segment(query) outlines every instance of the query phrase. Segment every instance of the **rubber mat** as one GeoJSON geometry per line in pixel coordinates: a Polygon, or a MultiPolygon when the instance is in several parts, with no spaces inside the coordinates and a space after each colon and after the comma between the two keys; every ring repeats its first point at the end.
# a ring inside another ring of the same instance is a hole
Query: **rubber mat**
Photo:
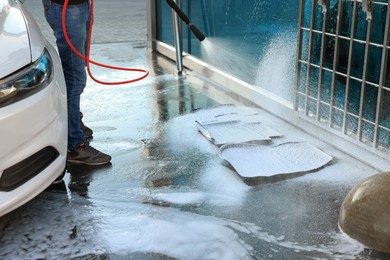
{"type": "Polygon", "coordinates": [[[245,178],[249,178],[298,173],[309,172],[320,168],[324,166],[332,160],[332,157],[306,142],[289,142],[273,146],[249,144],[231,144],[225,145],[220,148],[220,157],[229,162],[241,177],[245,178]]]}
{"type": "Polygon", "coordinates": [[[217,145],[220,145],[236,143],[242,143],[254,141],[268,141],[275,137],[279,137],[282,135],[280,133],[261,122],[246,123],[239,121],[229,121],[213,123],[203,124],[197,121],[196,121],[198,129],[208,140],[217,145]]]}

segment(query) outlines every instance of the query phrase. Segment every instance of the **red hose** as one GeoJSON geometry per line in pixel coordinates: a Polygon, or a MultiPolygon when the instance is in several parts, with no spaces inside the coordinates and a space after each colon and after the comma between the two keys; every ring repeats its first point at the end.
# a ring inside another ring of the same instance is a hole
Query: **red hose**
{"type": "Polygon", "coordinates": [[[143,69],[129,68],[120,67],[112,66],[96,62],[90,59],[90,48],[92,36],[92,32],[94,12],[94,0],[91,0],[90,20],[88,37],[87,52],[86,56],[84,56],[75,48],[71,42],[67,33],[66,26],[66,12],[69,0],[65,0],[62,12],[62,27],[64,34],[66,40],[72,50],[81,58],[86,61],[87,68],[89,76],[96,82],[101,84],[108,85],[113,85],[126,84],[136,82],[141,80],[145,78],[149,75],[148,71],[143,69]],[[129,71],[138,72],[142,72],[145,74],[140,77],[133,79],[125,81],[115,82],[107,82],[96,79],[92,74],[90,70],[90,63],[98,66],[116,70],[129,71]]]}

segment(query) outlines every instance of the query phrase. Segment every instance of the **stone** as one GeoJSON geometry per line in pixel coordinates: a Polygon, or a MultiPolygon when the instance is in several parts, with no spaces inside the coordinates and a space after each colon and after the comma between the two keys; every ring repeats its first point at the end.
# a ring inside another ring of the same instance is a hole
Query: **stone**
{"type": "Polygon", "coordinates": [[[370,177],[362,181],[351,190],[346,197],[342,205],[339,218],[339,226],[343,232],[367,247],[379,252],[390,253],[390,172],[383,172],[370,177]]]}

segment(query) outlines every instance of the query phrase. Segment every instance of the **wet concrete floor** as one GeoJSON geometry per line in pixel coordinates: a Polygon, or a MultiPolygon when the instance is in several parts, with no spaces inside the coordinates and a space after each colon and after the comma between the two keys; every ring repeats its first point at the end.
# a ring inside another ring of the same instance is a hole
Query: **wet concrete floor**
{"type": "MultiPolygon", "coordinates": [[[[137,84],[118,86],[105,86],[89,81],[82,102],[85,124],[94,130],[93,146],[112,155],[112,164],[101,167],[86,167],[69,165],[62,185],[51,187],[29,203],[0,219],[0,259],[388,259],[389,256],[365,249],[340,232],[337,223],[340,206],[349,190],[362,179],[376,173],[373,169],[346,155],[261,109],[253,107],[243,101],[237,101],[202,76],[191,72],[180,78],[175,75],[175,64],[148,51],[144,40],[127,42],[115,42],[93,45],[92,56],[99,60],[113,65],[148,68],[152,75],[137,84]],[[235,171],[218,156],[219,149],[197,131],[195,121],[206,118],[220,108],[224,114],[225,104],[235,104],[226,108],[226,113],[232,113],[232,109],[255,111],[260,119],[285,135],[276,142],[297,141],[309,142],[334,158],[330,164],[316,171],[303,175],[264,180],[251,185],[244,182],[235,171]]],[[[110,80],[124,80],[134,75],[94,68],[94,73],[100,78],[110,80]]]]}

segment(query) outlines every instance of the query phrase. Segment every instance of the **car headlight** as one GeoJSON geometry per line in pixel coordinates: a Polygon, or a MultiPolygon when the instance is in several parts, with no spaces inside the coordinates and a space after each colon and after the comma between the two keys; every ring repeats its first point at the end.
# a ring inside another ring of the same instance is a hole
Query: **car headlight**
{"type": "Polygon", "coordinates": [[[53,73],[52,65],[52,61],[49,53],[46,49],[41,56],[36,62],[5,78],[0,81],[0,107],[8,105],[14,103],[31,95],[44,88],[51,82],[53,73]]]}

